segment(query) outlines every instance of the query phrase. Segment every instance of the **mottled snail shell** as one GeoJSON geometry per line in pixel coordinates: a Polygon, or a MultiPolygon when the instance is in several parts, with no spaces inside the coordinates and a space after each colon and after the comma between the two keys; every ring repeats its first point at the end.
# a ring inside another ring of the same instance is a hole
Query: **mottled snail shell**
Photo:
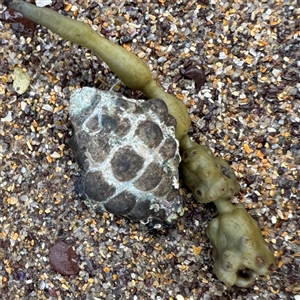
{"type": "Polygon", "coordinates": [[[183,212],[182,205],[182,200],[178,190],[178,170],[180,158],[175,132],[176,121],[168,112],[166,104],[161,99],[154,99],[145,101],[128,99],[121,95],[113,92],[101,91],[94,88],[84,87],[73,92],[70,101],[70,118],[73,128],[73,136],[70,144],[78,164],[83,174],[77,184],[77,190],[87,205],[98,211],[104,210],[113,214],[124,216],[135,221],[151,221],[172,223],[183,212]]]}

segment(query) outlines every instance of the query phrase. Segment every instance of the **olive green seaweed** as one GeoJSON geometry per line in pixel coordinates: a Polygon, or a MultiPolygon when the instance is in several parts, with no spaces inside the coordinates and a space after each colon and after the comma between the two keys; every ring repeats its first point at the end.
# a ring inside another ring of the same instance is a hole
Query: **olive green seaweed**
{"type": "Polygon", "coordinates": [[[187,134],[190,124],[190,119],[184,103],[162,90],[153,79],[150,71],[146,64],[136,56],[120,46],[116,45],[97,33],[84,23],[61,15],[51,9],[38,7],[20,0],[7,0],[1,2],[10,8],[14,9],[33,21],[46,27],[60,36],[68,40],[90,49],[100,57],[111,69],[129,88],[142,91],[148,98],[158,98],[164,100],[170,112],[177,121],[175,134],[179,142],[182,156],[181,167],[186,185],[191,189],[196,200],[201,203],[214,202],[218,210],[219,214],[209,225],[207,233],[213,245],[213,252],[215,259],[214,270],[218,278],[229,286],[235,285],[245,287],[253,284],[257,275],[266,275],[274,268],[274,257],[272,252],[265,241],[257,224],[241,205],[232,205],[229,199],[239,191],[239,185],[233,171],[225,161],[213,155],[211,150],[190,140],[187,134]]]}

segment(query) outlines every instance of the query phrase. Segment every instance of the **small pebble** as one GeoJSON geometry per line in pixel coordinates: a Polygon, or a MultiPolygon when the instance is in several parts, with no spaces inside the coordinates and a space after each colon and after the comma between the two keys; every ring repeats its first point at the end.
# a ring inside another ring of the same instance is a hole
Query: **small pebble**
{"type": "Polygon", "coordinates": [[[49,252],[49,261],[52,268],[59,273],[63,275],[74,275],[78,274],[80,269],[79,270],[78,263],[79,257],[73,249],[72,246],[61,241],[58,241],[57,243],[50,247],[49,252]]]}
{"type": "Polygon", "coordinates": [[[16,92],[21,95],[21,94],[25,93],[30,83],[30,76],[20,68],[18,67],[17,66],[14,70],[14,78],[13,87],[16,92]]]}

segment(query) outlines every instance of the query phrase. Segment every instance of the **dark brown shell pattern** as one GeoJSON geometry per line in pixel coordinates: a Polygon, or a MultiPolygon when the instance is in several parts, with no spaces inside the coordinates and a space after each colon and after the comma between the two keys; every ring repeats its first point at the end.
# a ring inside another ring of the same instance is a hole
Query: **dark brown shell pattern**
{"type": "Polygon", "coordinates": [[[70,101],[70,118],[73,128],[73,135],[70,145],[82,174],[77,184],[76,190],[87,205],[98,212],[103,211],[124,216],[135,221],[163,223],[171,223],[183,214],[182,199],[178,190],[178,170],[180,159],[177,140],[175,138],[175,129],[176,121],[168,112],[166,104],[161,99],[154,99],[145,101],[128,99],[118,93],[107,91],[101,91],[94,88],[84,87],[73,92],[70,101]]]}

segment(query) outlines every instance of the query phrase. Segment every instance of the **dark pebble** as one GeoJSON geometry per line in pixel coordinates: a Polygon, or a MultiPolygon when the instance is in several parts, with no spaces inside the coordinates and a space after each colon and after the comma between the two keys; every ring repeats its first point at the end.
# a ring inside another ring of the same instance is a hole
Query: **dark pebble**
{"type": "Polygon", "coordinates": [[[78,256],[73,249],[72,246],[61,241],[58,241],[57,243],[50,247],[49,254],[49,258],[50,264],[53,269],[59,273],[63,275],[74,275],[78,274],[80,269],[79,270],[78,263],[79,258],[78,256]]]}

